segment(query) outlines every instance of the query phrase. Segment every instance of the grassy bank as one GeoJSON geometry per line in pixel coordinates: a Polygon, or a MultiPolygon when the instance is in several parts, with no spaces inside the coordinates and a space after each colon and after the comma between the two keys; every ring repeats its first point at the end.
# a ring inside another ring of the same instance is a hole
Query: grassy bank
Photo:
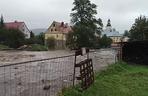
{"type": "Polygon", "coordinates": [[[61,95],[62,96],[148,96],[148,66],[132,65],[128,65],[124,63],[117,63],[119,64],[115,64],[108,67],[107,70],[97,73],[95,79],[95,83],[87,90],[83,92],[79,92],[77,88],[75,88],[65,89],[61,95]]]}
{"type": "Polygon", "coordinates": [[[32,44],[27,48],[24,50],[31,51],[48,51],[48,48],[45,46],[38,44],[32,44]]]}
{"type": "Polygon", "coordinates": [[[1,45],[0,43],[0,51],[10,49],[8,46],[4,45],[1,45]]]}

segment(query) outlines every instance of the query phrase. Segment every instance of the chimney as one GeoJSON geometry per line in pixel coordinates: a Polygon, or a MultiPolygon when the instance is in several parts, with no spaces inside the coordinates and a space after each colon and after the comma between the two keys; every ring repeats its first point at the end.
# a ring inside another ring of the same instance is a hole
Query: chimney
{"type": "Polygon", "coordinates": [[[64,22],[61,22],[61,27],[64,27],[64,22]]]}
{"type": "Polygon", "coordinates": [[[17,20],[13,21],[16,23],[17,23],[17,20]]]}
{"type": "Polygon", "coordinates": [[[65,26],[66,29],[68,27],[68,23],[66,23],[65,26]]]}

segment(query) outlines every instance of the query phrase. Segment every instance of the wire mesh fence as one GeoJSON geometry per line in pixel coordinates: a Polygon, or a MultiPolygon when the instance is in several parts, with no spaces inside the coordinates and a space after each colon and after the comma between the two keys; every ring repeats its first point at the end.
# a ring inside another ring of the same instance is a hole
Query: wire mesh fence
{"type": "MultiPolygon", "coordinates": [[[[63,88],[72,86],[73,82],[74,61],[74,55],[70,55],[66,56],[58,57],[53,58],[45,59],[30,61],[23,62],[19,63],[7,64],[1,64],[0,67],[0,96],[57,96],[58,92],[63,88]]],[[[91,52],[89,57],[93,59],[95,71],[99,70],[101,63],[99,66],[98,61],[103,61],[103,59],[99,57],[98,52],[91,52]]],[[[85,56],[80,56],[77,62],[78,62],[85,59],[87,57],[85,56]]],[[[108,58],[114,62],[113,57],[114,59],[114,55],[113,55],[108,58]]],[[[79,73],[77,70],[77,74],[79,73]]]]}

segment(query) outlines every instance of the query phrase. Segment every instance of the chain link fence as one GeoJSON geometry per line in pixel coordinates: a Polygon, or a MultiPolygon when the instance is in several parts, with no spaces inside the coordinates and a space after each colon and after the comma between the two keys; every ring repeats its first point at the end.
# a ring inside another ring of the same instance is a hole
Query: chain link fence
{"type": "MultiPolygon", "coordinates": [[[[65,56],[59,57],[57,57],[45,59],[30,61],[23,62],[10,64],[1,64],[0,67],[0,96],[57,96],[61,89],[63,88],[72,86],[73,82],[74,61],[74,54],[65,56]]],[[[95,72],[103,68],[109,64],[116,62],[115,61],[115,51],[105,51],[96,51],[90,53],[90,58],[92,58],[94,64],[94,68],[95,72]],[[108,55],[103,55],[103,54],[107,54],[108,55]]],[[[80,56],[77,62],[78,62],[85,59],[87,57],[85,56],[80,56]]],[[[80,73],[77,71],[76,71],[77,72],[76,74],[80,73]]]]}

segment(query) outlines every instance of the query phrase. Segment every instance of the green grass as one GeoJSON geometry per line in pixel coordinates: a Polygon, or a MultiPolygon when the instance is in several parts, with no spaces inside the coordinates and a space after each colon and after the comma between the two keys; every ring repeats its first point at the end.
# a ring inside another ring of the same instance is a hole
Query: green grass
{"type": "Polygon", "coordinates": [[[1,45],[0,43],[0,51],[3,50],[9,49],[9,47],[5,45],[1,45]]]}
{"type": "Polygon", "coordinates": [[[33,44],[29,46],[26,50],[31,51],[48,51],[48,48],[42,45],[37,44],[33,44]]]}
{"type": "Polygon", "coordinates": [[[122,62],[122,63],[115,64],[108,67],[107,69],[96,74],[95,81],[95,82],[90,88],[85,91],[82,92],[78,91],[78,88],[74,88],[64,89],[60,95],[61,96],[148,96],[148,66],[133,65],[129,65],[122,62]]]}

